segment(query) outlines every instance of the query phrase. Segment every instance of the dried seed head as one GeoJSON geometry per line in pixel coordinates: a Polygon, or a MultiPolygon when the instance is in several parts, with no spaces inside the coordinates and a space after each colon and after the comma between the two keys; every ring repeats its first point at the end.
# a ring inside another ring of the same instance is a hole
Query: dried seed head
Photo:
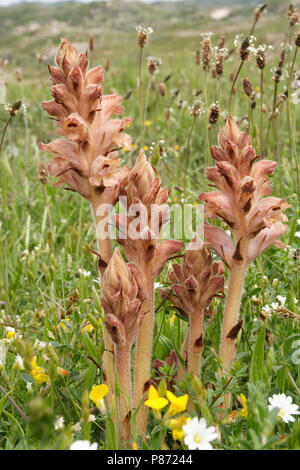
{"type": "Polygon", "coordinates": [[[18,114],[22,104],[23,103],[19,100],[17,101],[11,105],[6,106],[5,109],[9,114],[11,117],[15,117],[18,114]]]}
{"type": "Polygon", "coordinates": [[[287,15],[288,21],[291,26],[294,26],[299,20],[299,15],[296,8],[294,4],[290,4],[287,11],[287,15]]]}
{"type": "Polygon", "coordinates": [[[189,109],[190,115],[194,117],[195,118],[199,117],[200,115],[204,113],[205,110],[203,102],[199,100],[196,100],[190,108],[189,106],[189,109]]]}
{"type": "Polygon", "coordinates": [[[248,97],[252,97],[251,96],[254,91],[254,88],[252,83],[249,78],[245,78],[243,81],[243,88],[245,93],[248,97]]]}
{"type": "Polygon", "coordinates": [[[260,17],[262,12],[267,8],[267,3],[266,3],[262,5],[257,7],[256,9],[255,7],[254,13],[254,17],[256,22],[258,21],[260,17]]]}
{"type": "Polygon", "coordinates": [[[218,76],[221,76],[223,74],[224,64],[224,55],[222,54],[218,54],[216,60],[216,72],[218,76]]]}
{"type": "Polygon", "coordinates": [[[166,86],[164,82],[163,82],[159,84],[159,92],[160,96],[164,97],[166,94],[167,90],[166,86]]]}
{"type": "Polygon", "coordinates": [[[200,54],[200,50],[197,50],[195,54],[195,59],[194,57],[195,63],[195,64],[199,66],[200,64],[201,58],[200,54]]]}
{"type": "Polygon", "coordinates": [[[204,39],[202,42],[202,61],[203,69],[205,70],[209,67],[212,57],[212,48],[210,39],[204,39]]]}
{"type": "Polygon", "coordinates": [[[165,112],[166,112],[166,119],[167,121],[170,120],[172,110],[171,108],[167,108],[165,112]]]}
{"type": "Polygon", "coordinates": [[[21,71],[22,70],[18,69],[16,71],[16,78],[18,82],[21,82],[23,78],[22,75],[21,71]]]}
{"type": "Polygon", "coordinates": [[[212,103],[209,109],[209,123],[213,125],[216,124],[219,118],[220,113],[220,109],[218,104],[216,103],[212,103]]]}
{"type": "Polygon", "coordinates": [[[234,72],[230,72],[230,73],[229,77],[232,82],[234,81],[234,72]]]}
{"type": "Polygon", "coordinates": [[[295,36],[295,43],[296,47],[300,47],[300,30],[295,36]]]}
{"type": "Polygon", "coordinates": [[[225,46],[225,37],[223,36],[222,35],[219,39],[218,44],[218,49],[223,49],[225,46]]]}
{"type": "Polygon", "coordinates": [[[250,52],[249,50],[250,42],[247,36],[243,41],[240,48],[240,52],[239,50],[241,60],[244,61],[248,59],[250,52]]]}
{"type": "Polygon", "coordinates": [[[162,61],[160,58],[154,57],[150,57],[150,55],[147,59],[148,71],[150,75],[152,75],[158,72],[159,67],[162,63],[162,61]]]}
{"type": "Polygon", "coordinates": [[[146,46],[149,38],[150,34],[154,33],[153,32],[152,28],[148,27],[137,26],[136,29],[138,33],[138,46],[142,48],[146,46]]]}
{"type": "Polygon", "coordinates": [[[256,63],[257,65],[260,70],[264,69],[266,61],[266,57],[264,51],[260,49],[258,49],[256,55],[256,63]]]}
{"type": "Polygon", "coordinates": [[[110,68],[110,61],[108,58],[107,60],[104,67],[105,71],[108,72],[110,68]]]}
{"type": "Polygon", "coordinates": [[[92,53],[94,50],[94,37],[92,34],[89,38],[89,51],[92,53]]]}
{"type": "Polygon", "coordinates": [[[41,162],[39,165],[38,172],[38,177],[42,184],[47,184],[48,180],[48,170],[47,165],[45,162],[41,162]]]}

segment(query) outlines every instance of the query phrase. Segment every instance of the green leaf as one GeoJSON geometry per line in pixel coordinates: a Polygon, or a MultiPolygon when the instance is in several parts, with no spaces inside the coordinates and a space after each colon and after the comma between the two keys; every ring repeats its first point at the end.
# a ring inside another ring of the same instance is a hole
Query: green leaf
{"type": "Polygon", "coordinates": [[[265,326],[263,326],[257,338],[253,352],[251,361],[250,365],[249,378],[250,383],[255,383],[259,381],[263,381],[264,377],[263,375],[264,371],[264,354],[265,332],[265,326]]]}

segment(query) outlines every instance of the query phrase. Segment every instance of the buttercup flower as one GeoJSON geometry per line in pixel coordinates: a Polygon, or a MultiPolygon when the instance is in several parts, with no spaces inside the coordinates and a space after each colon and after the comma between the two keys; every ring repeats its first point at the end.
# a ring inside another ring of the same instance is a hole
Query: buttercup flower
{"type": "Polygon", "coordinates": [[[271,403],[268,406],[269,412],[275,408],[279,409],[278,413],[278,417],[279,417],[286,423],[295,421],[294,415],[299,415],[300,413],[298,409],[298,405],[292,403],[292,397],[288,396],[284,394],[275,394],[267,400],[271,403]]]}
{"type": "Polygon", "coordinates": [[[88,450],[97,450],[98,446],[98,444],[96,443],[91,444],[88,440],[78,440],[73,442],[70,448],[70,450],[75,450],[79,451],[88,450]]]}
{"type": "Polygon", "coordinates": [[[217,434],[214,426],[207,427],[207,424],[205,418],[201,418],[200,421],[196,416],[183,426],[184,436],[184,442],[187,447],[191,450],[213,450],[213,446],[209,443],[217,438],[217,434]]]}
{"type": "Polygon", "coordinates": [[[163,409],[168,403],[168,399],[161,397],[155,387],[151,385],[148,394],[148,398],[144,403],[147,407],[151,408],[154,410],[159,410],[163,409]]]}

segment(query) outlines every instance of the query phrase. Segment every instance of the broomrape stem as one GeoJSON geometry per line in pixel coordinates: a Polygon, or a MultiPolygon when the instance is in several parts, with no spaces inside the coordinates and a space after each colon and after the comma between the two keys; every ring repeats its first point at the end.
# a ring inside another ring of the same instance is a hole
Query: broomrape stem
{"type": "MultiPolygon", "coordinates": [[[[230,273],[229,280],[228,290],[222,326],[221,335],[220,355],[223,365],[222,375],[225,375],[230,366],[234,361],[236,346],[236,337],[238,332],[234,333],[233,329],[237,324],[238,320],[242,291],[248,263],[244,262],[242,264],[234,263],[230,273]]],[[[230,394],[225,395],[224,404],[225,410],[230,406],[230,394]]]]}
{"type": "MultiPolygon", "coordinates": [[[[105,381],[109,389],[109,392],[107,396],[107,402],[109,409],[113,410],[113,414],[116,410],[116,401],[114,392],[115,388],[114,357],[114,345],[104,326],[103,329],[103,340],[104,344],[103,363],[103,370],[105,377],[105,381]]],[[[112,247],[110,238],[102,239],[97,235],[98,249],[102,260],[108,264],[109,261],[112,255],[112,247]]],[[[94,216],[96,228],[96,234],[98,224],[102,223],[104,217],[108,216],[103,216],[97,215],[97,210],[101,203],[98,197],[94,196],[91,201],[93,214],[94,216]]],[[[100,279],[101,284],[101,273],[99,269],[100,279]]],[[[108,224],[106,225],[107,231],[109,230],[108,224]]]]}
{"type": "MultiPolygon", "coordinates": [[[[134,392],[134,410],[138,407],[149,387],[151,366],[152,346],[153,325],[154,315],[154,291],[152,279],[148,284],[147,288],[146,299],[143,304],[143,312],[144,316],[142,324],[140,328],[136,345],[135,371],[134,392]]],[[[147,423],[148,409],[146,406],[142,406],[137,414],[136,423],[137,432],[141,435],[145,434],[147,430],[147,423]]]]}
{"type": "Polygon", "coordinates": [[[131,385],[130,362],[130,349],[131,349],[129,344],[125,344],[124,346],[116,346],[116,365],[117,373],[119,380],[121,393],[120,402],[120,412],[121,442],[124,448],[128,447],[131,435],[130,430],[130,422],[131,400],[131,385]]]}
{"type": "Polygon", "coordinates": [[[188,138],[187,147],[187,149],[185,159],[184,175],[184,179],[183,188],[184,198],[186,198],[186,188],[188,167],[189,163],[190,151],[190,147],[192,135],[195,125],[197,117],[195,115],[193,121],[188,138]]]}
{"type": "Polygon", "coordinates": [[[140,47],[139,62],[139,71],[138,86],[139,102],[140,122],[140,131],[141,147],[143,147],[143,112],[142,93],[142,67],[143,53],[143,49],[144,48],[140,47]]]}
{"type": "Polygon", "coordinates": [[[189,331],[188,350],[187,373],[199,376],[200,370],[200,366],[201,356],[203,348],[203,337],[204,333],[203,324],[203,310],[198,312],[193,312],[190,316],[190,326],[189,331]]]}
{"type": "Polygon", "coordinates": [[[262,158],[263,156],[263,146],[262,142],[263,136],[263,69],[261,69],[260,92],[260,133],[260,154],[262,158]]]}

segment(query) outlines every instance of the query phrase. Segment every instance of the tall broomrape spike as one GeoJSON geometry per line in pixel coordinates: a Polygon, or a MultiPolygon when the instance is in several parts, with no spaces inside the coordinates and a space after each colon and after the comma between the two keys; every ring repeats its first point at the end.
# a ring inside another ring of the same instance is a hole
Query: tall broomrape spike
{"type": "MultiPolygon", "coordinates": [[[[203,193],[199,197],[205,204],[205,216],[209,218],[219,218],[227,224],[233,235],[234,241],[220,228],[215,226],[205,225],[205,240],[219,254],[230,270],[230,277],[221,335],[220,354],[223,362],[224,370],[229,368],[234,359],[236,344],[236,339],[242,323],[238,321],[241,295],[247,267],[262,251],[272,245],[282,248],[284,244],[277,239],[287,231],[287,217],[282,213],[288,206],[285,200],[270,196],[272,192],[269,182],[269,177],[273,172],[277,163],[272,161],[264,160],[254,163],[258,158],[252,145],[250,136],[240,130],[236,122],[229,116],[225,125],[221,130],[218,137],[219,145],[211,148],[212,155],[216,162],[216,167],[207,168],[206,176],[220,190],[209,193],[203,193]]],[[[230,405],[228,396],[224,405],[230,405]]]]}
{"type": "MultiPolygon", "coordinates": [[[[143,397],[150,385],[150,370],[152,346],[153,322],[153,286],[155,278],[159,275],[169,257],[179,251],[183,246],[183,242],[173,240],[159,241],[162,225],[167,221],[169,213],[168,207],[165,203],[168,198],[167,188],[162,187],[160,177],[156,176],[152,167],[147,160],[145,154],[141,151],[134,166],[129,175],[127,191],[128,215],[119,215],[116,219],[116,223],[119,230],[119,243],[124,247],[127,258],[136,264],[144,274],[146,281],[146,299],[143,306],[144,319],[138,337],[136,351],[134,401],[134,408],[138,407],[143,397]],[[127,233],[127,238],[124,237],[123,233],[127,233]]],[[[137,415],[137,431],[142,434],[146,433],[148,407],[142,406],[137,415]]]]}
{"type": "MultiPolygon", "coordinates": [[[[47,144],[39,143],[40,149],[51,153],[53,157],[48,166],[50,174],[58,178],[56,186],[66,184],[68,189],[79,193],[90,202],[97,227],[99,251],[101,256],[100,271],[107,265],[112,254],[111,241],[108,235],[108,228],[107,219],[109,210],[117,201],[120,193],[126,184],[129,170],[126,166],[120,169],[116,151],[130,142],[130,137],[122,132],[132,120],[127,118],[119,119],[110,119],[114,115],[122,114],[121,97],[116,94],[102,96],[102,85],[104,74],[101,65],[88,71],[88,62],[87,53],[81,54],[74,48],[68,40],[62,39],[56,58],[57,67],[49,67],[52,84],[52,92],[53,100],[42,103],[42,107],[54,118],[57,124],[57,133],[63,137],[47,144]]],[[[113,399],[112,394],[114,389],[113,368],[113,345],[104,330],[105,351],[103,359],[103,369],[110,392],[108,396],[109,404],[113,407],[113,399]]]]}
{"type": "Polygon", "coordinates": [[[130,439],[130,413],[132,409],[130,361],[130,354],[131,348],[136,338],[143,319],[143,314],[141,306],[146,294],[145,287],[144,278],[138,267],[132,263],[127,265],[120,254],[119,249],[116,248],[105,272],[103,278],[103,295],[101,299],[102,304],[105,311],[105,325],[110,336],[115,345],[115,362],[120,384],[121,394],[120,405],[121,441],[124,447],[128,447],[130,439]]]}
{"type": "MultiPolygon", "coordinates": [[[[211,253],[206,244],[201,241],[196,235],[184,252],[182,264],[173,264],[168,271],[168,276],[171,282],[174,294],[171,299],[174,307],[184,316],[189,318],[187,357],[187,373],[199,376],[200,371],[200,364],[203,347],[204,333],[204,311],[208,306],[213,298],[223,292],[224,284],[224,267],[222,262],[213,262],[211,253]]],[[[166,291],[162,293],[165,295],[166,291]]]]}

